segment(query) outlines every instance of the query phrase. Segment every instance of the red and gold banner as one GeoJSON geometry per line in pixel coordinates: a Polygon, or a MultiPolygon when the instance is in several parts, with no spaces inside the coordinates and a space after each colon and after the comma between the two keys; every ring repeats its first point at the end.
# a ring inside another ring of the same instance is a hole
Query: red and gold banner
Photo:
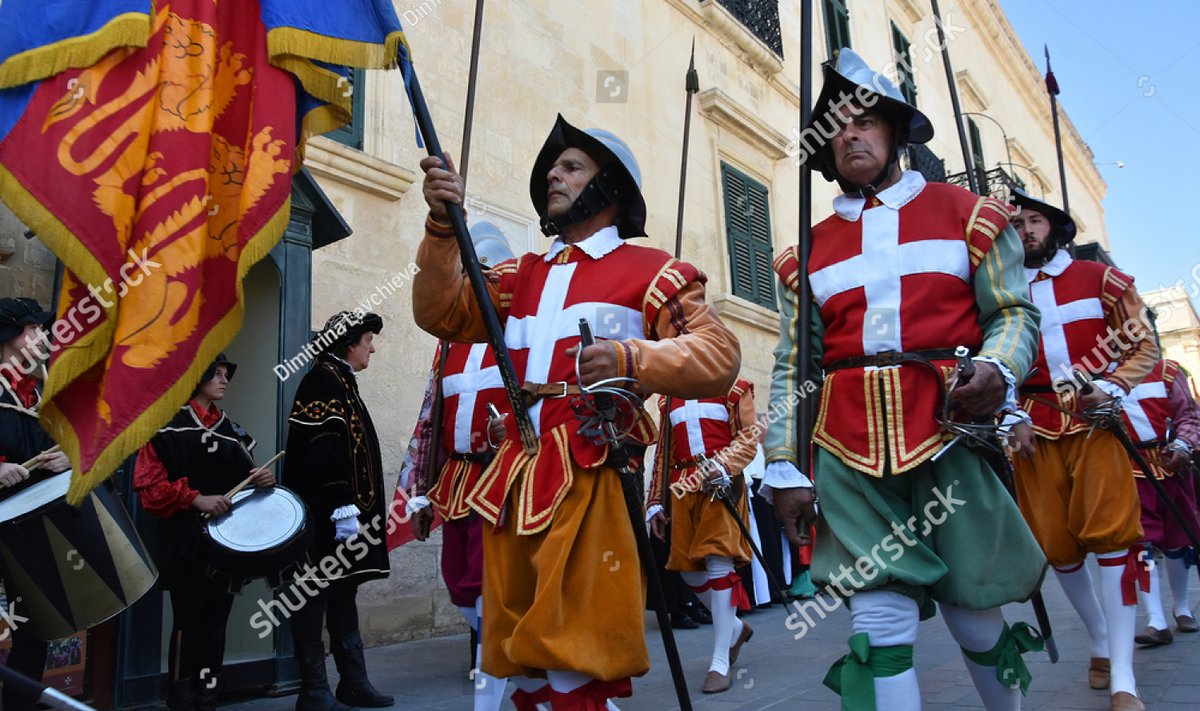
{"type": "Polygon", "coordinates": [[[76,501],[106,477],[180,406],[216,354],[231,341],[243,322],[242,279],[251,266],[266,255],[286,227],[292,171],[296,168],[296,90],[292,74],[270,65],[265,30],[254,2],[221,3],[191,0],[157,4],[146,46],[115,49],[90,68],[65,71],[39,84],[20,120],[0,144],[0,187],[7,201],[65,263],[66,270],[53,332],[54,349],[42,413],[43,423],[77,468],[68,499],[76,501]]]}

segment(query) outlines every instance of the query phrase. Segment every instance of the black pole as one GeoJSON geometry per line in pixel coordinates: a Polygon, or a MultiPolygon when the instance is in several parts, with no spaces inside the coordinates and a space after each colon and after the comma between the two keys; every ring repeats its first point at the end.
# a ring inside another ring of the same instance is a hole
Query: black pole
{"type": "MultiPolygon", "coordinates": [[[[609,446],[609,459],[605,466],[612,466],[619,475],[627,511],[644,573],[647,579],[647,593],[654,610],[678,702],[682,711],[693,711],[664,593],[646,527],[642,498],[643,492],[641,479],[638,475],[638,465],[630,457],[624,443],[613,425],[616,409],[612,396],[606,393],[597,393],[593,397],[602,420],[602,429],[609,446]]],[[[579,346],[581,350],[594,344],[595,340],[587,319],[581,318],[579,324],[581,339],[579,346]]]]}
{"type": "Polygon", "coordinates": [[[796,597],[786,590],[776,577],[774,572],[765,559],[759,548],[755,543],[749,530],[727,491],[718,495],[719,500],[721,500],[739,528],[742,536],[747,543],[756,559],[764,570],[765,574],[774,590],[772,592],[786,604],[792,602],[796,597]]]}
{"type": "Polygon", "coordinates": [[[1065,169],[1063,148],[1062,144],[1058,109],[1056,97],[1060,91],[1050,66],[1050,59],[1048,46],[1044,46],[1047,65],[1046,83],[1050,100],[1060,181],[1062,196],[1062,209],[1069,214],[1069,201],[1065,169]]]}
{"type": "Polygon", "coordinates": [[[685,80],[686,101],[679,189],[679,195],[674,253],[676,259],[680,259],[684,216],[686,183],[693,95],[699,92],[699,82],[694,60],[695,56],[695,39],[693,38],[690,61],[685,80]]]}
{"type": "MultiPolygon", "coordinates": [[[[799,356],[797,392],[808,393],[807,384],[811,378],[811,317],[811,286],[808,279],[808,266],[811,243],[812,205],[812,172],[806,160],[800,167],[799,244],[798,254],[799,272],[799,286],[796,342],[798,346],[799,356]]],[[[812,110],[812,41],[815,35],[812,25],[812,0],[801,0],[801,60],[800,131],[810,123],[812,110]]],[[[812,408],[807,398],[801,398],[797,408],[796,456],[799,470],[806,475],[813,475],[810,441],[812,429],[812,408]]]]}
{"type": "MultiPolygon", "coordinates": [[[[500,322],[486,285],[478,259],[463,216],[462,205],[446,202],[445,207],[460,250],[461,258],[479,308],[506,392],[508,396],[523,447],[529,455],[537,453],[538,444],[506,344],[500,322]]],[[[445,166],[447,164],[414,67],[410,75],[410,97],[418,127],[426,144],[429,155],[439,158],[445,166]]]]}
{"type": "Polygon", "coordinates": [[[467,94],[465,107],[463,137],[461,148],[460,161],[458,167],[465,186],[469,161],[477,80],[483,18],[484,14],[484,0],[476,0],[467,94]]]}
{"type": "Polygon", "coordinates": [[[975,171],[966,133],[953,70],[940,12],[938,0],[931,0],[938,40],[942,55],[960,146],[968,179],[968,183],[971,191],[978,195],[982,195],[981,187],[975,171]]]}

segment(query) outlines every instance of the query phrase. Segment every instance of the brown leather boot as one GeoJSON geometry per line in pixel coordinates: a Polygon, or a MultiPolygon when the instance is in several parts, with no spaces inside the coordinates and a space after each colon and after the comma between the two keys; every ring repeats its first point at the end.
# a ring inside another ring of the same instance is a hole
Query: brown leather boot
{"type": "Polygon", "coordinates": [[[1088,672],[1088,680],[1090,688],[1095,689],[1105,689],[1109,687],[1110,681],[1110,660],[1106,658],[1091,657],[1088,672]]]}

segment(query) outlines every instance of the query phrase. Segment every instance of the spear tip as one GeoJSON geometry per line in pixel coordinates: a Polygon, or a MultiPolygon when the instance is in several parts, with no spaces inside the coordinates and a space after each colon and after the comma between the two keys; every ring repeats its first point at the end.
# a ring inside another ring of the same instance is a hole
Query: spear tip
{"type": "Polygon", "coordinates": [[[692,42],[690,59],[685,81],[685,89],[689,94],[693,94],[699,92],[699,83],[698,74],[695,67],[695,36],[692,37],[692,42]]]}

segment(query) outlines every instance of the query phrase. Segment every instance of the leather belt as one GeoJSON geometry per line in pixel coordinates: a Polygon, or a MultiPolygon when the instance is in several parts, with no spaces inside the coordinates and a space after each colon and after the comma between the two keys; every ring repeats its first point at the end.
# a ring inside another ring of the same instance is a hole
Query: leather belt
{"type": "Polygon", "coordinates": [[[493,454],[489,452],[483,452],[477,453],[473,452],[469,453],[451,452],[448,457],[453,460],[458,461],[481,464],[488,464],[492,458],[493,454]]]}
{"type": "Polygon", "coordinates": [[[544,398],[563,398],[582,393],[578,384],[562,382],[547,383],[543,384],[526,381],[521,387],[523,398],[527,407],[531,406],[538,401],[544,398]]]}
{"type": "Polygon", "coordinates": [[[939,360],[952,360],[956,358],[953,348],[905,352],[890,350],[871,355],[858,356],[835,360],[825,365],[824,370],[828,372],[844,369],[871,367],[886,367],[915,362],[925,365],[930,365],[930,361],[939,360]]]}

